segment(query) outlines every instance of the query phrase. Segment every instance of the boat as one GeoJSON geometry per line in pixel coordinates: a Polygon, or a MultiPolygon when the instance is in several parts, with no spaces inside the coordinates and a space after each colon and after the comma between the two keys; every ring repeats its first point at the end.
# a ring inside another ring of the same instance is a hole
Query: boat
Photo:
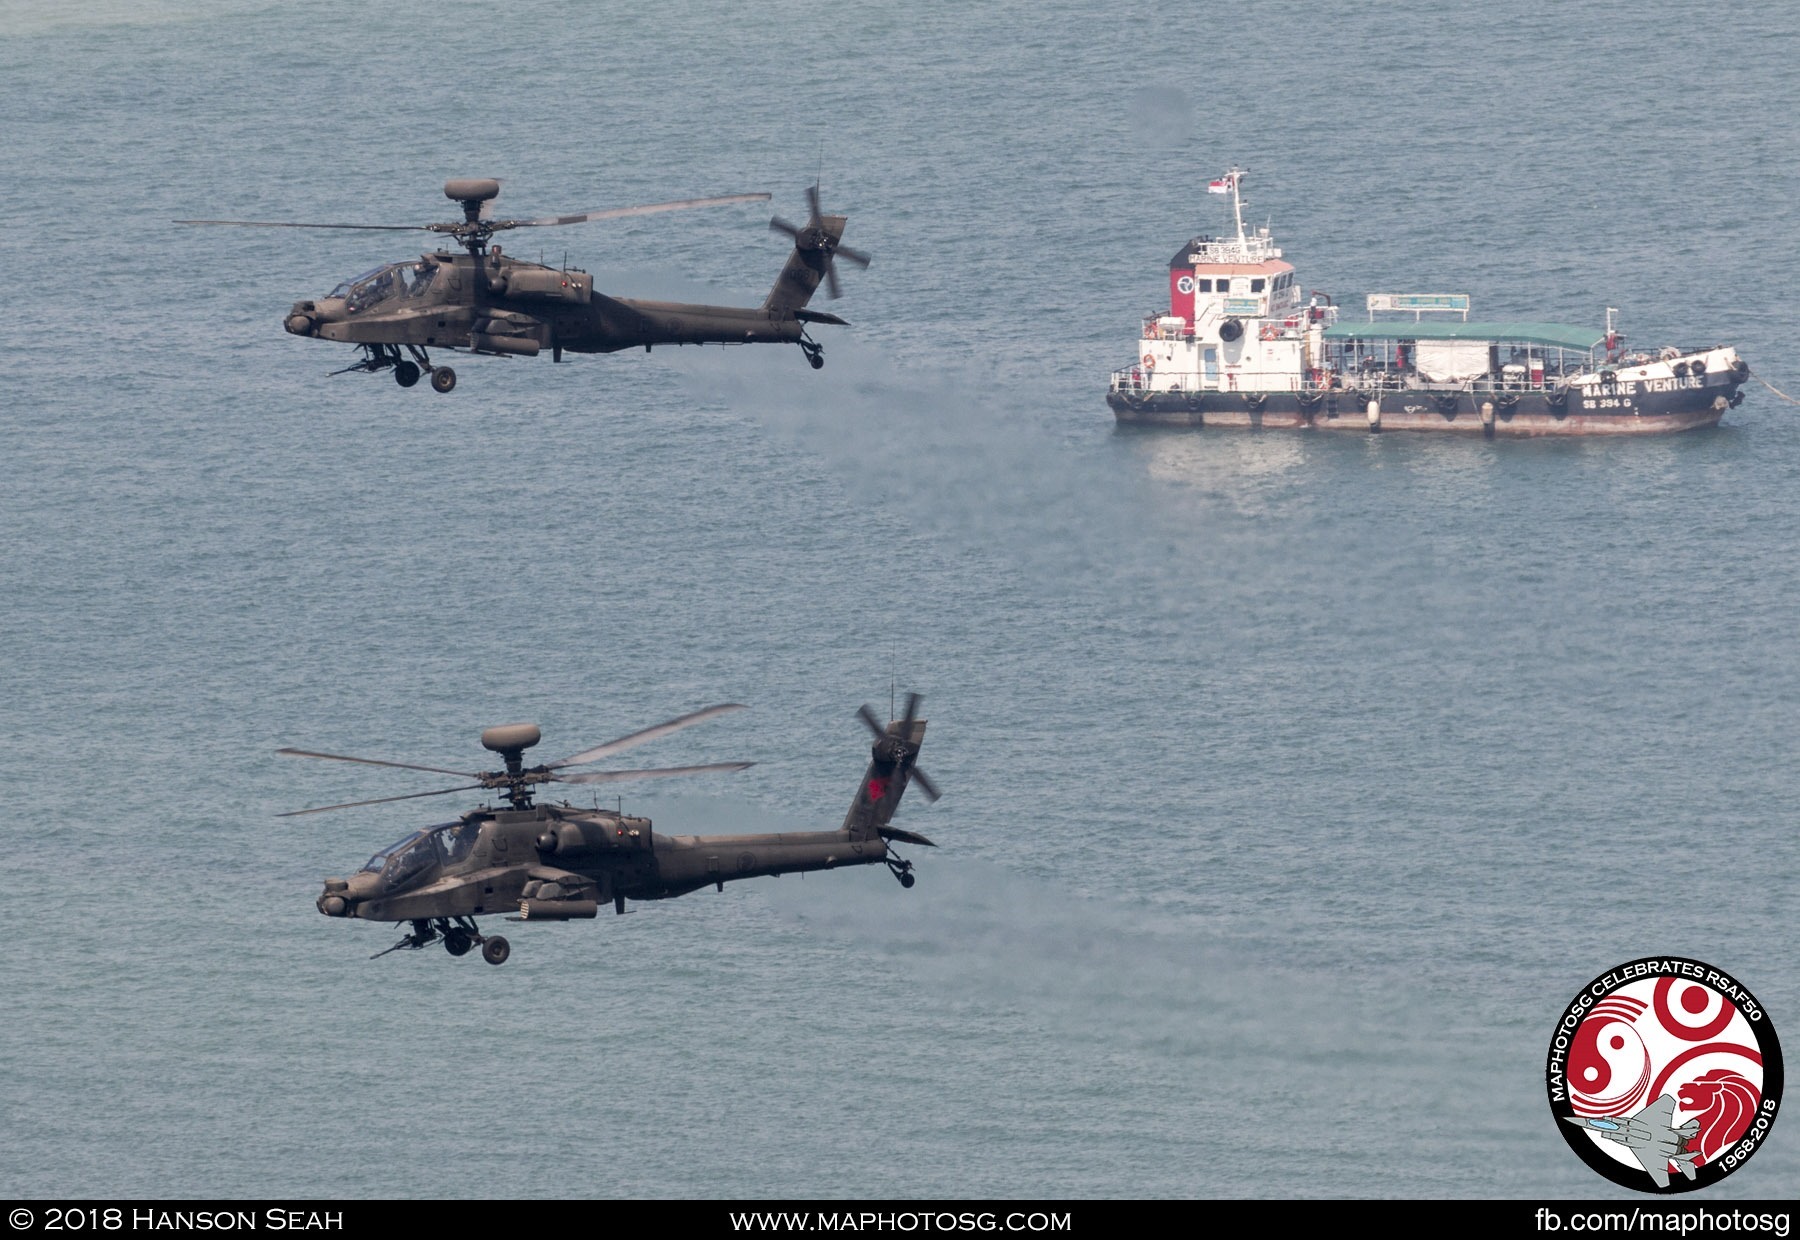
{"type": "Polygon", "coordinates": [[[1209,193],[1230,195],[1235,234],[1195,236],[1169,263],[1169,310],[1145,316],[1134,362],[1111,373],[1107,402],[1120,425],[1149,426],[1445,431],[1496,436],[1659,434],[1711,426],[1741,401],[1750,366],[1728,345],[1628,350],[1610,306],[1603,329],[1534,321],[1470,322],[1467,294],[1369,294],[1366,321],[1341,320],[1337,301],[1324,293],[1304,293],[1266,225],[1247,232],[1243,223],[1242,170],[1235,167],[1206,186],[1209,193]]]}

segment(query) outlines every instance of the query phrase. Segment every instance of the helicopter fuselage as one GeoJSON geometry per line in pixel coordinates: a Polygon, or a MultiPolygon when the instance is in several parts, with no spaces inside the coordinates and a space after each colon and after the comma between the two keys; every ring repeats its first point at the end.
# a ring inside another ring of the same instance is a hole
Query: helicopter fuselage
{"type": "Polygon", "coordinates": [[[594,291],[590,273],[517,260],[496,246],[478,255],[442,251],[423,255],[417,263],[390,263],[340,285],[325,297],[296,302],[283,323],[290,334],[373,347],[447,348],[500,356],[534,356],[541,352],[605,353],[660,344],[800,343],[808,322],[842,323],[836,316],[789,306],[746,308],[615,298],[594,291]]]}
{"type": "MultiPolygon", "coordinates": [[[[479,945],[490,964],[502,964],[511,949],[503,937],[482,935],[474,917],[498,913],[518,922],[593,919],[604,902],[623,914],[627,900],[662,900],[739,879],[883,863],[905,889],[915,885],[912,862],[894,855],[889,840],[932,847],[932,840],[891,824],[909,784],[917,781],[933,801],[939,793],[915,762],[927,724],[916,716],[921,695],[909,694],[905,718],[882,725],[866,704],[858,713],[877,738],[849,810],[839,830],[715,836],[657,835],[646,818],[567,804],[533,804],[533,789],[546,782],[589,783],[743,769],[747,762],[586,773],[572,769],[740,707],[732,702],[704,708],[545,765],[525,768],[522,754],[542,738],[536,724],[501,725],[482,732],[482,745],[505,758],[505,770],[469,774],[482,787],[505,791],[510,808],[483,806],[452,821],[414,831],[375,855],[352,877],[327,879],[315,905],[327,917],[411,923],[412,931],[387,951],[441,942],[456,957],[479,945]]],[[[459,774],[456,770],[284,747],[287,755],[459,774]]],[[[296,811],[304,814],[466,790],[450,788],[296,811]]]]}
{"type": "Polygon", "coordinates": [[[661,836],[652,831],[650,820],[608,811],[547,804],[523,810],[475,810],[455,822],[420,830],[374,857],[349,879],[328,879],[316,904],[328,916],[392,922],[518,913],[520,921],[594,918],[600,904],[611,902],[622,913],[624,901],[669,898],[739,879],[886,862],[889,850],[880,835],[849,830],[721,836],[661,836]]]}

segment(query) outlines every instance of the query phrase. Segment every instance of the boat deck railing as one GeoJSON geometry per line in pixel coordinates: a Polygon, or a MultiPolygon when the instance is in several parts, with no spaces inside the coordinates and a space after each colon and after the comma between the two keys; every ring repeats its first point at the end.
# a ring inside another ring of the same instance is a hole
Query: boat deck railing
{"type": "Polygon", "coordinates": [[[1564,388],[1575,375],[1592,371],[1592,366],[1571,366],[1556,374],[1551,371],[1487,374],[1460,381],[1435,381],[1412,371],[1366,370],[1346,372],[1314,372],[1302,378],[1290,370],[1209,372],[1156,370],[1137,363],[1111,372],[1110,390],[1148,394],[1160,392],[1256,392],[1293,391],[1327,394],[1400,394],[1414,391],[1424,396],[1456,391],[1469,394],[1545,392],[1564,388]]]}

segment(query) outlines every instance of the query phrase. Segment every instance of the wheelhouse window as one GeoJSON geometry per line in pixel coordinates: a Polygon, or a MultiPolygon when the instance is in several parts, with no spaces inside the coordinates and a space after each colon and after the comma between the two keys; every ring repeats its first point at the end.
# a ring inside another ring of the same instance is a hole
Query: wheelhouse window
{"type": "Polygon", "coordinates": [[[1197,280],[1197,291],[1208,293],[1212,292],[1212,281],[1209,277],[1197,280]]]}
{"type": "Polygon", "coordinates": [[[1253,293],[1261,293],[1265,290],[1266,282],[1265,278],[1254,278],[1251,280],[1250,291],[1253,293]]]}

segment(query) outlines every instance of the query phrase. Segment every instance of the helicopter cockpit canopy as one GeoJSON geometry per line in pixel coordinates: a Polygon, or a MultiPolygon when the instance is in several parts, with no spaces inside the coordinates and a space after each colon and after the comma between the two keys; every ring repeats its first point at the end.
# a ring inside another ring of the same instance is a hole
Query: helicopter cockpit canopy
{"type": "Polygon", "coordinates": [[[409,885],[435,866],[451,864],[464,858],[473,847],[479,832],[478,824],[460,821],[412,833],[372,857],[361,870],[381,875],[383,887],[390,892],[409,885]]]}
{"type": "Polygon", "coordinates": [[[391,263],[373,269],[338,285],[328,296],[345,299],[347,310],[352,313],[369,309],[380,303],[396,297],[418,297],[429,287],[438,269],[438,263],[421,261],[413,263],[391,263]]]}

